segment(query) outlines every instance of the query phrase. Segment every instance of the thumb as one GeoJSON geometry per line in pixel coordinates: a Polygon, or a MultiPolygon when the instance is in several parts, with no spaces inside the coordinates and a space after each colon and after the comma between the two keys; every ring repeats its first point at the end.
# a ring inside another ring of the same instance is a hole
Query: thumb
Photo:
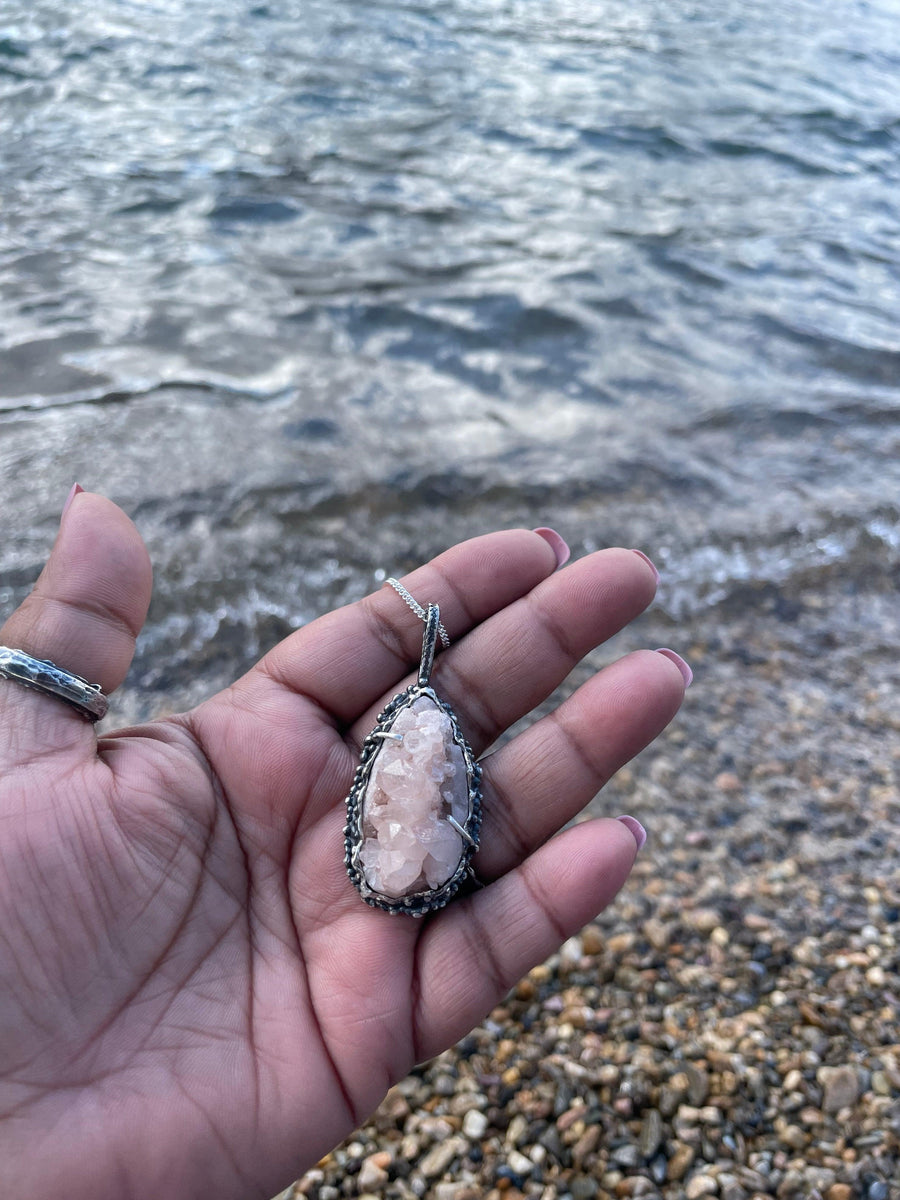
{"type": "MultiPolygon", "coordinates": [[[[151,594],[151,567],[146,548],[135,526],[120,508],[102,496],[85,492],[76,485],[65,507],[58,534],[47,563],[30,594],[0,629],[0,644],[18,649],[83,677],[109,693],[122,683],[132,660],[136,637],[144,622],[151,594]]],[[[0,747],[13,749],[15,760],[81,742],[94,748],[93,729],[75,709],[56,698],[28,690],[17,683],[0,678],[0,747]]]]}

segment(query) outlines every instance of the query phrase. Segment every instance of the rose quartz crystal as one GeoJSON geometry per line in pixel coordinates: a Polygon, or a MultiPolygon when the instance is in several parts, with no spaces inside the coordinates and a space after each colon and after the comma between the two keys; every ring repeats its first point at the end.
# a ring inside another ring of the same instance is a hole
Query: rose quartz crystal
{"type": "Polygon", "coordinates": [[[422,695],[399,713],[390,730],[402,735],[402,741],[386,739],[376,756],[362,803],[363,843],[358,860],[369,888],[396,899],[443,886],[456,871],[463,853],[462,838],[446,819],[450,814],[464,827],[469,809],[467,773],[463,753],[453,739],[450,718],[431,698],[422,695]]]}

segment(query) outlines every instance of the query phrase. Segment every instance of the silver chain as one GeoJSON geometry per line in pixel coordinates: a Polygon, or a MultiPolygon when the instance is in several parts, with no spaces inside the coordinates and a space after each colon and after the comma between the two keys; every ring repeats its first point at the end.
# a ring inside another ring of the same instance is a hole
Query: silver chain
{"type": "MultiPolygon", "coordinates": [[[[421,620],[426,621],[427,617],[426,610],[416,601],[402,584],[395,577],[389,577],[386,581],[407,605],[421,620]]],[[[438,631],[442,644],[447,649],[450,645],[450,638],[442,623],[438,623],[438,631]]]]}

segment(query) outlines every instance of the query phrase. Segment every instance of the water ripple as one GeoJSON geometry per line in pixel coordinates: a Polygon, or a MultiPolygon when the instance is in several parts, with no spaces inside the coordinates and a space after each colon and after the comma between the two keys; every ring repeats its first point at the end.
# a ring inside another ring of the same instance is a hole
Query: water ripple
{"type": "Polygon", "coordinates": [[[159,568],[149,638],[183,640],[184,660],[201,645],[256,646],[277,628],[368,585],[373,560],[391,567],[489,525],[554,520],[583,548],[617,539],[655,551],[670,569],[672,616],[729,602],[749,581],[783,588],[817,570],[864,578],[863,562],[898,563],[895,498],[900,492],[900,191],[900,25],[887,2],[792,0],[785,4],[532,0],[487,6],[475,0],[270,0],[263,4],[112,3],[9,0],[0,32],[0,281],[0,503],[16,517],[0,556],[0,585],[12,596],[37,566],[72,478],[110,492],[139,515],[159,568]],[[197,621],[176,619],[187,590],[197,621]]]}

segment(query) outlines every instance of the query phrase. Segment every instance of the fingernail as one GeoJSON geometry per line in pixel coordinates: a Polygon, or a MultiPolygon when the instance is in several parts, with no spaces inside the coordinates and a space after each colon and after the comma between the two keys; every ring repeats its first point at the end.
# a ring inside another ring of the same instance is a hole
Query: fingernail
{"type": "Polygon", "coordinates": [[[646,842],[647,838],[647,831],[637,819],[629,815],[623,815],[615,818],[620,822],[627,827],[632,834],[637,845],[637,850],[640,851],[646,842]]]}
{"type": "Polygon", "coordinates": [[[552,547],[557,559],[557,567],[560,568],[569,560],[571,552],[569,547],[563,538],[557,532],[550,528],[544,527],[539,527],[533,531],[544,539],[552,547]]]}
{"type": "Polygon", "coordinates": [[[660,581],[660,574],[657,568],[651,559],[639,549],[633,549],[632,552],[642,559],[651,569],[655,576],[657,583],[660,581]]]}
{"type": "Polygon", "coordinates": [[[659,648],[656,652],[661,654],[671,660],[679,669],[684,679],[685,687],[689,687],[693,679],[693,673],[689,665],[673,650],[666,648],[659,648]]]}
{"type": "Polygon", "coordinates": [[[61,520],[64,518],[73,501],[76,496],[84,491],[80,484],[74,483],[65,502],[61,516],[61,520]]]}

